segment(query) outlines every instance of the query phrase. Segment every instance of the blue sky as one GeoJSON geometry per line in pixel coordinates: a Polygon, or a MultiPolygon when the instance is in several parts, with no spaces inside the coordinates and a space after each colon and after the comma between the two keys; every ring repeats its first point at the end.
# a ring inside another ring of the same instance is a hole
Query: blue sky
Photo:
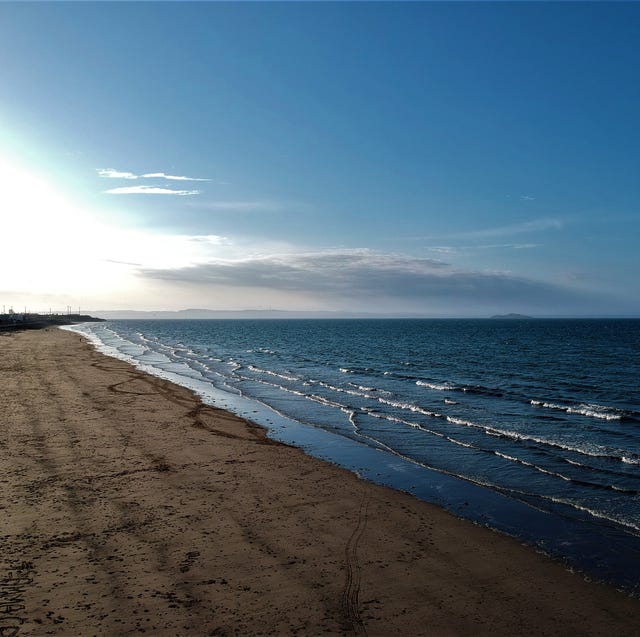
{"type": "Polygon", "coordinates": [[[640,315],[639,266],[640,114],[640,3],[573,3],[189,3],[0,3],[0,213],[6,228],[0,239],[0,303],[42,309],[81,305],[88,309],[272,308],[479,317],[503,311],[544,315],[640,315]]]}

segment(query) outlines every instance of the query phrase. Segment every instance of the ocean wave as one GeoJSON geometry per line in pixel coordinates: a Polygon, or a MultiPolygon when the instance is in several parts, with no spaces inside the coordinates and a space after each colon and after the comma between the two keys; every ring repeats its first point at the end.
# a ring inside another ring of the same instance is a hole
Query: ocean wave
{"type": "Polygon", "coordinates": [[[425,415],[425,416],[439,418],[443,416],[435,412],[430,411],[416,405],[412,403],[407,403],[395,401],[380,397],[376,397],[377,401],[382,404],[395,408],[425,415]]]}
{"type": "Polygon", "coordinates": [[[399,423],[435,436],[446,439],[447,437],[443,433],[432,430],[418,423],[378,412],[368,410],[367,415],[380,419],[386,420],[390,422],[394,422],[399,423]]]}
{"type": "Polygon", "coordinates": [[[422,387],[426,387],[433,390],[440,391],[448,391],[455,390],[456,386],[449,383],[433,383],[425,381],[418,380],[415,384],[422,387]]]}
{"type": "MultiPolygon", "coordinates": [[[[458,385],[448,381],[440,382],[426,381],[421,379],[414,381],[416,385],[437,391],[449,391],[488,396],[497,397],[501,397],[505,394],[501,389],[489,387],[481,385],[458,385]]],[[[411,379],[411,377],[401,376],[401,378],[407,379],[411,379]]]]}
{"type": "Polygon", "coordinates": [[[333,401],[322,396],[315,394],[311,394],[309,395],[305,395],[305,397],[315,402],[331,407],[339,409],[345,411],[350,411],[353,409],[348,405],[347,405],[333,401]]]}
{"type": "Polygon", "coordinates": [[[629,455],[627,452],[620,450],[612,450],[598,445],[594,445],[590,448],[583,446],[582,447],[560,442],[514,431],[483,425],[462,419],[450,416],[445,416],[446,420],[453,424],[469,427],[481,430],[490,435],[509,439],[517,441],[532,442],[536,444],[557,448],[568,451],[587,456],[600,458],[622,462],[630,464],[640,464],[640,456],[633,454],[629,455]]]}
{"type": "Polygon", "coordinates": [[[520,465],[526,466],[533,469],[545,474],[562,479],[562,480],[572,482],[572,478],[556,472],[548,470],[533,463],[527,461],[498,451],[494,451],[495,455],[502,458],[520,465]]]}
{"type": "MultiPolygon", "coordinates": [[[[388,396],[392,395],[392,392],[379,388],[372,386],[360,385],[356,383],[349,382],[346,384],[356,389],[366,393],[367,395],[371,392],[376,392],[374,393],[388,396]]],[[[371,397],[370,395],[366,397],[371,397]]]]}
{"type": "Polygon", "coordinates": [[[621,478],[627,480],[631,480],[640,481],[640,474],[636,472],[635,473],[631,473],[623,467],[618,470],[612,467],[595,467],[588,463],[576,461],[575,459],[560,457],[559,459],[571,465],[578,467],[582,470],[595,474],[610,475],[618,479],[621,478]]]}
{"type": "Polygon", "coordinates": [[[264,348],[257,348],[255,349],[249,349],[245,351],[248,353],[260,353],[272,355],[276,355],[278,353],[275,351],[270,349],[264,348]]]}
{"type": "Polygon", "coordinates": [[[480,385],[471,385],[467,386],[464,386],[460,388],[455,388],[456,391],[461,391],[465,393],[484,395],[495,397],[501,397],[505,394],[500,389],[487,387],[480,385]]]}
{"type": "Polygon", "coordinates": [[[564,405],[537,400],[530,400],[531,405],[548,409],[564,411],[569,414],[577,414],[600,419],[609,420],[620,420],[626,415],[624,411],[609,407],[595,404],[564,405]]]}
{"type": "MultiPolygon", "coordinates": [[[[493,453],[493,451],[485,449],[471,443],[461,441],[446,434],[429,428],[419,423],[382,413],[373,411],[367,411],[366,413],[372,417],[402,424],[440,438],[445,440],[455,445],[465,448],[484,453],[493,453]]],[[[440,415],[436,415],[436,417],[441,417],[440,415]]]]}
{"type": "Polygon", "coordinates": [[[634,535],[638,535],[640,532],[640,526],[637,524],[628,520],[587,507],[574,501],[554,496],[541,495],[542,498],[555,503],[564,505],[588,514],[594,517],[608,521],[635,531],[634,535]]]}
{"type": "Polygon", "coordinates": [[[376,373],[376,370],[370,367],[356,367],[352,368],[346,367],[338,367],[339,371],[344,374],[365,374],[376,373]]]}
{"type": "Polygon", "coordinates": [[[609,484],[605,484],[568,476],[545,468],[522,459],[517,458],[494,450],[495,455],[524,466],[529,467],[537,471],[563,480],[577,485],[595,489],[607,490],[611,490],[630,495],[636,495],[640,494],[639,490],[609,484]]]}
{"type": "Polygon", "coordinates": [[[263,369],[257,367],[253,365],[248,365],[247,368],[248,369],[255,372],[269,375],[280,378],[284,380],[293,381],[299,381],[304,380],[300,378],[295,376],[263,369]]]}
{"type": "Polygon", "coordinates": [[[362,391],[367,392],[377,391],[375,387],[364,386],[353,383],[348,383],[349,385],[354,387],[362,391]]]}

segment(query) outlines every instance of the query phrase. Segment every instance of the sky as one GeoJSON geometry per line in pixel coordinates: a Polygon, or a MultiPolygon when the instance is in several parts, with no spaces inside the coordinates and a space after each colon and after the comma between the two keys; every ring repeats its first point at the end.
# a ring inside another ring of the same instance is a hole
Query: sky
{"type": "Polygon", "coordinates": [[[431,3],[0,3],[0,305],[20,311],[109,310],[268,309],[432,316],[483,316],[512,312],[543,316],[640,316],[640,81],[640,3],[435,2],[431,3]]]}

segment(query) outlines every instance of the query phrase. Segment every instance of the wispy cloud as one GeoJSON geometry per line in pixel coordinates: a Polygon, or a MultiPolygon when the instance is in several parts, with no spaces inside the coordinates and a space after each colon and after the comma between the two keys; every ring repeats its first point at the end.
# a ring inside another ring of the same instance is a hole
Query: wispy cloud
{"type": "Polygon", "coordinates": [[[153,186],[137,185],[138,186],[120,187],[106,190],[102,193],[114,195],[137,195],[141,194],[146,195],[171,195],[184,196],[199,195],[201,191],[197,190],[177,190],[153,186]]]}
{"type": "Polygon", "coordinates": [[[142,178],[162,178],[166,180],[185,181],[189,181],[208,182],[212,180],[205,178],[196,178],[192,177],[171,175],[161,172],[157,172],[155,173],[146,173],[140,176],[142,178]]]}
{"type": "Polygon", "coordinates": [[[485,250],[513,250],[532,249],[540,247],[542,244],[532,243],[503,243],[501,244],[482,244],[470,245],[448,246],[434,246],[427,248],[430,251],[438,254],[456,254],[462,252],[485,250]]]}
{"type": "Polygon", "coordinates": [[[559,230],[563,228],[563,220],[556,218],[541,218],[514,224],[510,224],[491,228],[474,230],[457,235],[468,238],[480,238],[517,235],[548,230],[559,230]]]}
{"type": "Polygon", "coordinates": [[[141,179],[149,179],[154,178],[175,181],[189,181],[208,182],[212,180],[205,178],[197,178],[193,177],[172,175],[161,172],[153,172],[141,174],[136,174],[131,172],[118,170],[110,168],[105,168],[103,169],[96,169],[96,171],[100,177],[114,179],[128,179],[132,180],[141,179]]]}
{"type": "Polygon", "coordinates": [[[138,179],[138,176],[133,173],[124,171],[120,171],[109,168],[104,169],[96,169],[99,176],[104,178],[121,179],[138,179]]]}
{"type": "Polygon", "coordinates": [[[271,212],[283,209],[283,204],[274,201],[262,200],[215,200],[211,201],[200,201],[190,204],[190,206],[199,209],[204,210],[238,212],[271,212]]]}
{"type": "Polygon", "coordinates": [[[505,243],[501,244],[483,244],[466,246],[459,248],[466,250],[486,250],[503,249],[510,250],[533,249],[538,247],[542,244],[530,243],[505,243]]]}
{"type": "Polygon", "coordinates": [[[520,199],[522,200],[529,201],[534,201],[536,198],[532,196],[528,195],[521,195],[520,199]]]}
{"type": "MultiPolygon", "coordinates": [[[[415,235],[403,238],[406,240],[415,241],[438,241],[449,242],[457,240],[461,240],[470,241],[512,236],[531,233],[536,233],[553,230],[556,231],[564,229],[566,221],[560,218],[550,218],[544,218],[534,219],[522,222],[486,228],[481,228],[464,231],[429,235],[415,235]]],[[[519,246],[530,245],[532,244],[514,244],[504,244],[504,246],[511,245],[514,247],[519,246]]]]}

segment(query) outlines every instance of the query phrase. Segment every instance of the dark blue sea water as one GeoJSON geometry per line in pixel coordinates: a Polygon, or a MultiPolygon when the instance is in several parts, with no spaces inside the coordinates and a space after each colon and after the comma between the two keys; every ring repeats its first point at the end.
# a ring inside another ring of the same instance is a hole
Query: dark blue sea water
{"type": "Polygon", "coordinates": [[[309,452],[352,469],[365,478],[411,492],[463,516],[519,538],[565,561],[570,566],[638,593],[640,585],[640,320],[201,320],[149,321],[129,320],[76,326],[105,352],[131,361],[144,369],[196,389],[205,400],[238,413],[268,427],[275,438],[298,444],[309,452]]]}

